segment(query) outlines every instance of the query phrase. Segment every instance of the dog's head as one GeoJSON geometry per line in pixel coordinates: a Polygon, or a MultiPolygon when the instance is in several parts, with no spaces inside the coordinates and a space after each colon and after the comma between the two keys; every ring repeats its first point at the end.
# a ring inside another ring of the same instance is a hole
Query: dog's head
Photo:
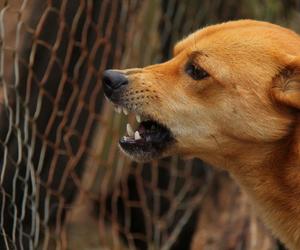
{"type": "Polygon", "coordinates": [[[110,70],[105,72],[103,81],[105,94],[116,106],[119,111],[136,113],[142,121],[135,132],[128,125],[128,134],[120,140],[121,149],[136,160],[148,160],[176,153],[192,156],[198,156],[212,163],[217,154],[224,158],[233,157],[244,144],[252,145],[273,143],[283,139],[290,133],[300,107],[300,56],[300,38],[296,33],[278,26],[269,23],[247,20],[242,20],[216,25],[205,28],[190,35],[175,46],[173,58],[167,62],[143,68],[124,70],[110,70]]]}

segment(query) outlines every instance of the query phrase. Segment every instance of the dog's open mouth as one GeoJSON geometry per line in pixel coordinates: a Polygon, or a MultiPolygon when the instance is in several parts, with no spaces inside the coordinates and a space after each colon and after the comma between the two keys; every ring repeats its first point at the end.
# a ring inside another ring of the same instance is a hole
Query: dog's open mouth
{"type": "MultiPolygon", "coordinates": [[[[174,140],[174,139],[170,130],[159,122],[148,117],[150,116],[145,117],[137,114],[136,117],[139,125],[135,131],[129,123],[128,123],[126,127],[126,135],[121,138],[119,142],[121,149],[127,154],[132,157],[136,160],[145,161],[157,158],[163,154],[168,147],[174,140]]],[[[129,113],[127,109],[123,107],[118,106],[115,108],[117,113],[123,112],[126,116],[129,113]]]]}

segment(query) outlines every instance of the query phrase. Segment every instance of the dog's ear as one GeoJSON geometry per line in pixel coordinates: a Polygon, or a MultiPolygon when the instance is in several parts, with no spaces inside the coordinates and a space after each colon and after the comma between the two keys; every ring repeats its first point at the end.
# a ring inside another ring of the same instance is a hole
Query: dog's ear
{"type": "Polygon", "coordinates": [[[275,79],[275,85],[272,90],[273,91],[273,95],[278,102],[283,104],[300,110],[300,57],[296,57],[291,60],[275,79]]]}

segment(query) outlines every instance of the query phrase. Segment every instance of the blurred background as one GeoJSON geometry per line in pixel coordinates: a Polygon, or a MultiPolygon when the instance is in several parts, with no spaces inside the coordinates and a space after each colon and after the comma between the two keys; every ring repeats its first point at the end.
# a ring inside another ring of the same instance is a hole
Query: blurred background
{"type": "Polygon", "coordinates": [[[135,117],[125,117],[112,111],[112,107],[103,97],[101,81],[103,71],[108,68],[120,68],[137,67],[164,61],[171,57],[173,45],[180,39],[196,29],[223,21],[246,18],[270,21],[300,31],[300,0],[95,0],[0,0],[0,249],[55,249],[86,250],[103,249],[222,250],[258,250],[285,249],[280,244],[261,223],[252,210],[245,195],[230,178],[228,174],[211,168],[198,160],[185,161],[177,157],[169,158],[143,165],[131,162],[121,154],[117,146],[119,137],[125,133],[127,118],[134,124],[135,117]]]}

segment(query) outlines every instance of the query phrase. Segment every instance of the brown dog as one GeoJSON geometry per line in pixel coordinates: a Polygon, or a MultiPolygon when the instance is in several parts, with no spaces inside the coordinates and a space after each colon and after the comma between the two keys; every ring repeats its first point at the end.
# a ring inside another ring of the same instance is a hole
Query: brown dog
{"type": "Polygon", "coordinates": [[[241,20],[208,27],[193,33],[175,46],[173,59],[165,63],[142,68],[119,71],[109,70],[105,72],[103,77],[105,94],[116,106],[119,113],[122,109],[126,115],[129,111],[137,114],[137,119],[142,120],[136,132],[127,124],[128,136],[124,136],[120,141],[120,148],[133,159],[143,161],[177,153],[186,156],[199,157],[211,165],[221,167],[229,171],[234,178],[249,195],[257,211],[264,221],[272,230],[290,249],[299,250],[300,246],[300,37],[290,30],[268,23],[249,20],[241,20]]]}

